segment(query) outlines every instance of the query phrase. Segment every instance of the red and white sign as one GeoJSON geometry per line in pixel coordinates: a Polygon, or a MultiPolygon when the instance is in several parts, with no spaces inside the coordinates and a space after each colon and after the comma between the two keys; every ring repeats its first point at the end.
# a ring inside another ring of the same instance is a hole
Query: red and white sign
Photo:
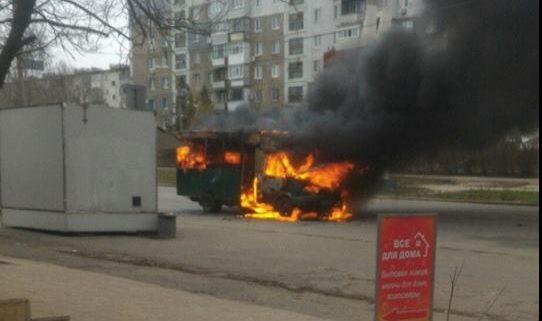
{"type": "Polygon", "coordinates": [[[379,218],[379,227],[376,288],[376,321],[432,321],[433,288],[436,239],[436,215],[428,215],[396,216],[386,215],[379,218]]]}

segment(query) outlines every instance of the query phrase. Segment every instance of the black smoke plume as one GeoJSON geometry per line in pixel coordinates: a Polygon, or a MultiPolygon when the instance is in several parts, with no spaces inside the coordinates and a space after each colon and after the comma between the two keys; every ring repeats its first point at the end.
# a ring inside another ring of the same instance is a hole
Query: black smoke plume
{"type": "Polygon", "coordinates": [[[292,136],[285,143],[294,149],[305,148],[318,150],[331,160],[353,159],[368,166],[371,174],[357,186],[365,189],[388,168],[407,161],[424,152],[450,148],[477,149],[493,143],[512,130],[529,131],[539,127],[539,0],[432,0],[427,3],[423,19],[428,25],[415,33],[402,30],[393,30],[371,48],[362,49],[348,58],[337,59],[316,81],[305,107],[295,107],[258,113],[245,109],[213,119],[204,127],[219,130],[281,129],[289,131],[292,136]]]}

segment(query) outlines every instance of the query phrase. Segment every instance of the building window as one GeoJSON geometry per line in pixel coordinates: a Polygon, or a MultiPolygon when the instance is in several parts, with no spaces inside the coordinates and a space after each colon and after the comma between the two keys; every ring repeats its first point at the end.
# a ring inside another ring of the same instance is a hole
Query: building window
{"type": "Polygon", "coordinates": [[[168,99],[166,98],[162,98],[160,104],[161,109],[166,109],[168,106],[168,99]]]}
{"type": "Polygon", "coordinates": [[[352,28],[350,29],[342,30],[337,32],[336,35],[337,40],[343,40],[348,39],[359,38],[359,28],[352,28]]]}
{"type": "Polygon", "coordinates": [[[281,50],[281,48],[280,41],[274,41],[272,44],[272,54],[280,54],[281,50]]]}
{"type": "Polygon", "coordinates": [[[304,0],[290,0],[289,3],[290,1],[290,5],[295,6],[304,4],[304,0]]]}
{"type": "Polygon", "coordinates": [[[226,100],[226,92],[224,91],[215,91],[214,98],[215,103],[224,103],[226,100]]]}
{"type": "Polygon", "coordinates": [[[280,89],[278,88],[272,88],[272,101],[276,102],[280,100],[280,89]]]}
{"type": "Polygon", "coordinates": [[[259,80],[263,79],[263,67],[260,65],[259,65],[255,67],[254,72],[254,78],[255,80],[259,80]]]}
{"type": "Polygon", "coordinates": [[[165,77],[162,77],[160,82],[162,90],[163,89],[168,89],[169,87],[169,78],[165,77]]]}
{"type": "Polygon", "coordinates": [[[232,88],[230,92],[230,100],[233,101],[238,101],[243,100],[243,89],[241,88],[232,88]]]}
{"type": "Polygon", "coordinates": [[[248,18],[236,18],[238,19],[233,19],[228,21],[229,27],[229,31],[232,32],[241,32],[250,31],[251,26],[250,21],[248,18]]]}
{"type": "Polygon", "coordinates": [[[155,110],[155,103],[153,99],[149,99],[151,100],[148,100],[147,106],[148,110],[153,111],[155,110]]]}
{"type": "Polygon", "coordinates": [[[254,31],[257,32],[261,32],[262,30],[262,22],[260,18],[256,18],[254,21],[254,31]]]}
{"type": "Polygon", "coordinates": [[[149,81],[149,86],[150,90],[155,90],[155,82],[154,78],[150,78],[149,81]]]}
{"type": "Polygon", "coordinates": [[[235,43],[231,43],[229,47],[229,54],[235,55],[236,54],[240,54],[244,52],[244,44],[241,42],[237,42],[235,43]]]}
{"type": "Polygon", "coordinates": [[[224,32],[228,31],[228,26],[227,22],[216,22],[212,28],[212,30],[215,32],[224,32]]]}
{"type": "Polygon", "coordinates": [[[272,28],[273,30],[277,30],[280,29],[280,16],[276,15],[274,16],[272,16],[271,21],[272,28]]]}
{"type": "Polygon", "coordinates": [[[186,58],[186,54],[179,54],[175,56],[175,65],[176,69],[186,69],[187,63],[186,58]]]}
{"type": "Polygon", "coordinates": [[[414,22],[411,20],[405,20],[401,22],[401,26],[405,29],[410,31],[414,30],[414,22]]]}
{"type": "Polygon", "coordinates": [[[223,12],[224,12],[225,6],[225,4],[221,1],[212,1],[212,2],[209,7],[209,17],[211,18],[215,18],[223,12]]]}
{"type": "Polygon", "coordinates": [[[297,12],[299,13],[294,13],[289,15],[289,30],[292,31],[296,31],[303,30],[304,26],[304,16],[303,12],[297,12]]]}
{"type": "Polygon", "coordinates": [[[255,97],[254,97],[256,102],[261,102],[263,97],[263,94],[261,89],[259,89],[255,91],[255,97]]]}
{"type": "Polygon", "coordinates": [[[226,69],[224,68],[220,68],[222,69],[215,69],[213,73],[213,81],[216,82],[220,82],[225,81],[226,77],[226,69]]]}
{"type": "Polygon", "coordinates": [[[271,70],[272,78],[279,78],[280,76],[280,66],[278,64],[274,64],[272,67],[272,72],[271,70]]]}
{"type": "Polygon", "coordinates": [[[197,21],[201,18],[201,14],[202,8],[200,7],[192,7],[190,10],[190,16],[192,20],[197,21]]]}
{"type": "Polygon", "coordinates": [[[194,54],[194,63],[197,64],[201,64],[201,53],[198,52],[194,54]]]}
{"type": "Polygon", "coordinates": [[[322,40],[322,36],[321,35],[317,35],[313,37],[313,46],[316,47],[320,47],[321,45],[322,40]]]}
{"type": "Polygon", "coordinates": [[[244,78],[246,75],[246,69],[245,65],[239,64],[241,65],[235,65],[229,66],[228,71],[228,79],[237,79],[244,78]]]}
{"type": "Polygon", "coordinates": [[[314,10],[314,22],[317,23],[320,21],[321,17],[321,8],[319,8],[314,10]]]}
{"type": "Polygon", "coordinates": [[[256,7],[260,7],[262,4],[262,0],[256,0],[256,7]]]}
{"type": "Polygon", "coordinates": [[[186,76],[185,75],[181,75],[176,77],[176,84],[177,90],[185,88],[187,88],[186,76]]]}
{"type": "Polygon", "coordinates": [[[294,62],[289,64],[289,79],[295,79],[302,78],[303,76],[303,62],[294,62]]]}
{"type": "Polygon", "coordinates": [[[183,31],[182,33],[176,33],[175,36],[175,47],[178,48],[182,48],[186,46],[186,35],[183,31]]]}
{"type": "Polygon", "coordinates": [[[292,55],[296,55],[303,54],[303,38],[295,38],[289,40],[289,54],[292,55]]]}
{"type": "Polygon", "coordinates": [[[150,69],[155,68],[156,63],[156,59],[153,57],[149,59],[148,64],[150,69]]]}
{"type": "Polygon", "coordinates": [[[363,0],[342,0],[341,3],[341,15],[347,15],[352,14],[361,13],[362,9],[362,4],[363,0]]]}
{"type": "Polygon", "coordinates": [[[316,73],[320,72],[321,68],[321,61],[319,60],[314,60],[313,63],[313,69],[314,73],[316,73]]]}
{"type": "Polygon", "coordinates": [[[244,7],[245,5],[245,0],[233,0],[233,8],[235,9],[239,9],[244,7]]]}
{"type": "Polygon", "coordinates": [[[301,103],[303,99],[303,86],[297,86],[293,87],[289,87],[288,90],[288,101],[292,103],[301,103]]]}
{"type": "Polygon", "coordinates": [[[223,44],[219,44],[221,45],[214,45],[212,49],[212,58],[215,59],[219,59],[224,58],[225,54],[225,45],[223,44]]]}
{"type": "Polygon", "coordinates": [[[254,55],[257,56],[261,56],[263,53],[263,43],[256,43],[255,46],[254,51],[254,55]]]}

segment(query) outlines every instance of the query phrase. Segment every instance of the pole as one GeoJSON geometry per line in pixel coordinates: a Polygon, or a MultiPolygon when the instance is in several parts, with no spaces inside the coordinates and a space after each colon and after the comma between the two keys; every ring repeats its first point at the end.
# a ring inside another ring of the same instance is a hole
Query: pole
{"type": "Polygon", "coordinates": [[[21,56],[17,56],[16,60],[17,74],[17,78],[19,87],[18,94],[18,102],[17,100],[18,105],[25,106],[27,105],[27,99],[25,90],[24,71],[23,58],[22,60],[21,56]]]}
{"type": "Polygon", "coordinates": [[[230,92],[230,81],[228,73],[229,68],[228,64],[229,66],[229,53],[230,52],[226,51],[225,58],[225,92],[224,109],[227,114],[228,110],[228,104],[230,92]]]}

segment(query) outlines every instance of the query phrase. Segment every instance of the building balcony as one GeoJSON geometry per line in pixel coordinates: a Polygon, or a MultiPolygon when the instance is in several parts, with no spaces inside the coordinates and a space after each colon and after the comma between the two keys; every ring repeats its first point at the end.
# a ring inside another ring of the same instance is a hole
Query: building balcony
{"type": "Polygon", "coordinates": [[[250,32],[248,31],[231,31],[229,35],[229,41],[234,42],[238,41],[242,41],[246,42],[250,40],[250,32]]]}
{"type": "Polygon", "coordinates": [[[239,53],[233,53],[228,56],[228,65],[236,65],[247,64],[251,63],[251,57],[250,52],[249,50],[245,50],[239,53]]]}
{"type": "Polygon", "coordinates": [[[214,81],[212,82],[212,86],[213,90],[218,90],[227,88],[226,87],[226,82],[225,80],[222,80],[218,81],[214,81]]]}
{"type": "Polygon", "coordinates": [[[245,87],[250,85],[250,80],[248,77],[244,77],[244,78],[231,79],[229,80],[230,84],[230,88],[238,88],[245,87]]]}
{"type": "Polygon", "coordinates": [[[212,65],[214,68],[221,67],[225,67],[226,63],[226,61],[225,57],[217,58],[211,57],[211,61],[212,65]]]}
{"type": "Polygon", "coordinates": [[[222,44],[224,44],[228,42],[228,32],[226,31],[221,31],[223,30],[219,31],[215,31],[211,34],[210,38],[213,45],[222,44]]]}
{"type": "Polygon", "coordinates": [[[338,27],[342,27],[346,26],[359,24],[363,23],[365,16],[364,14],[351,14],[347,15],[341,16],[336,19],[336,26],[338,27]]]}
{"type": "MultiPolygon", "coordinates": [[[[248,102],[244,100],[238,100],[236,101],[228,101],[227,104],[227,108],[228,112],[231,112],[236,110],[242,106],[247,104],[248,102]]],[[[223,111],[226,109],[225,102],[221,101],[223,102],[214,102],[213,104],[214,110],[219,111],[223,111]]]]}

